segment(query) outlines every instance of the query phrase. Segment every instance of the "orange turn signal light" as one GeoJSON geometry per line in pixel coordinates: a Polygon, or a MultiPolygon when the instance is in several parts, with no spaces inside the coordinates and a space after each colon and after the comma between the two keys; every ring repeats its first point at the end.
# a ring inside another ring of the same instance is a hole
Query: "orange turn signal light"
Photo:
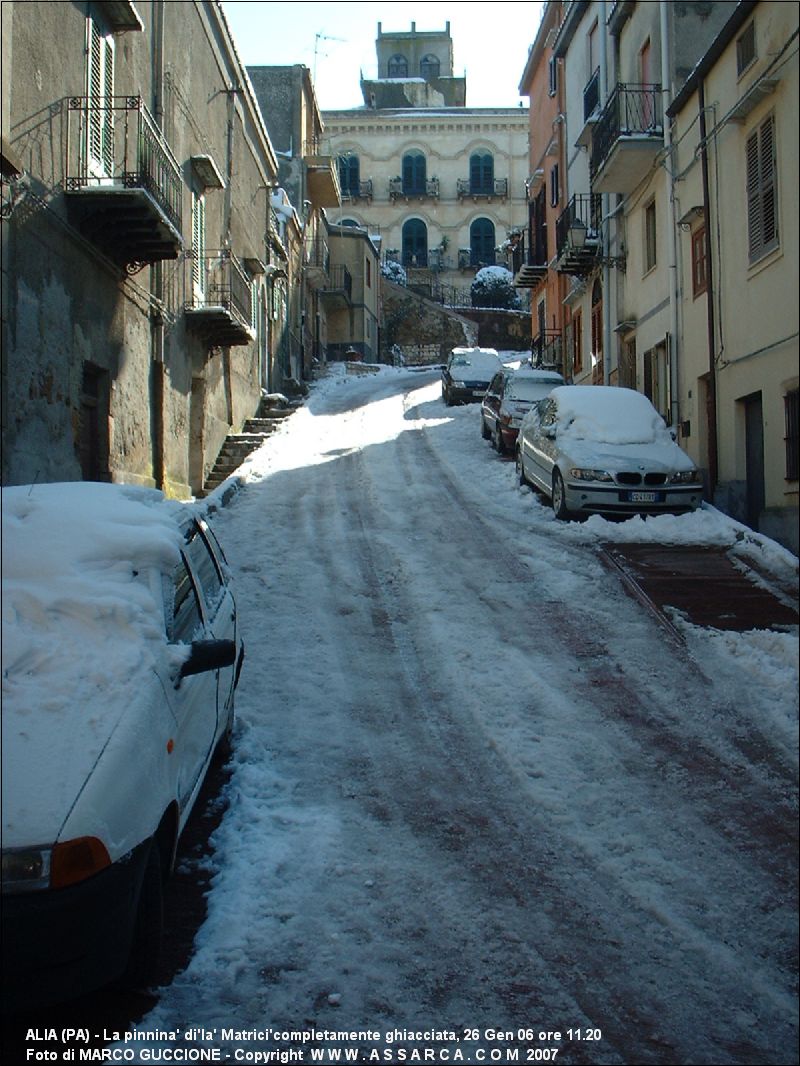
{"type": "Polygon", "coordinates": [[[50,888],[63,888],[89,878],[112,864],[108,852],[102,841],[94,837],[84,837],[56,844],[53,849],[51,863],[50,888]]]}

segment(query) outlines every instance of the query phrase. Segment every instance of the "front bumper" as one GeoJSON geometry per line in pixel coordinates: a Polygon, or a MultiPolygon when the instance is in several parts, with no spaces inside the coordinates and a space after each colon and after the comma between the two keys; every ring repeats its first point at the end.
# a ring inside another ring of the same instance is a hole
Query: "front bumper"
{"type": "Polygon", "coordinates": [[[461,385],[450,384],[447,388],[452,403],[470,403],[482,401],[488,389],[489,383],[473,382],[468,382],[461,385]]]}
{"type": "Polygon", "coordinates": [[[593,514],[637,514],[682,513],[696,510],[702,503],[702,484],[661,487],[654,489],[631,489],[615,484],[601,486],[571,480],[565,483],[565,498],[568,509],[576,513],[593,514]],[[636,493],[642,494],[645,498],[634,498],[636,493]]]}
{"type": "Polygon", "coordinates": [[[45,1003],[75,998],[112,982],[123,974],[130,954],[137,907],[150,843],[146,842],[134,850],[128,858],[117,862],[92,878],[64,889],[4,895],[2,902],[2,992],[4,1013],[18,1011],[45,1003]]]}

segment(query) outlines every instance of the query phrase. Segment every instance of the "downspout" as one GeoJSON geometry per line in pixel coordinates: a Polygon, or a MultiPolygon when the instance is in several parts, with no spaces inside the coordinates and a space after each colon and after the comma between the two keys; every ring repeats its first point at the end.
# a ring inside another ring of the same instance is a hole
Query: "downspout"
{"type": "MultiPolygon", "coordinates": [[[[609,226],[607,221],[603,231],[603,254],[602,279],[603,301],[603,385],[609,385],[612,342],[612,306],[609,226]]],[[[607,21],[606,0],[602,0],[599,29],[600,51],[600,84],[604,105],[609,97],[608,74],[607,21]]],[[[602,217],[608,219],[610,210],[610,194],[603,192],[601,201],[602,207],[602,217]]],[[[616,294],[613,302],[616,306],[616,294]]]]}
{"type": "Polygon", "coordinates": [[[698,85],[700,152],[702,175],[703,205],[705,224],[705,239],[707,291],[707,333],[709,366],[707,386],[707,402],[708,474],[707,497],[713,501],[718,478],[717,404],[716,361],[716,326],[714,310],[714,277],[711,232],[710,197],[704,78],[701,78],[698,85]]]}
{"type": "MultiPolygon", "coordinates": [[[[151,381],[150,391],[151,423],[151,447],[153,470],[153,479],[157,488],[164,489],[166,485],[165,402],[165,325],[163,311],[164,299],[163,265],[159,262],[151,265],[150,271],[151,381]]],[[[165,0],[156,0],[153,6],[153,29],[152,42],[153,76],[151,104],[156,125],[163,133],[164,119],[164,38],[165,0]]]]}
{"type": "Polygon", "coordinates": [[[663,0],[660,5],[661,55],[661,86],[663,139],[666,156],[669,194],[669,201],[667,217],[667,238],[670,314],[670,332],[668,352],[670,383],[670,422],[673,427],[678,427],[680,410],[679,341],[679,281],[677,257],[677,224],[673,154],[672,149],[672,126],[667,120],[667,113],[671,100],[671,85],[672,55],[668,6],[663,0]]]}

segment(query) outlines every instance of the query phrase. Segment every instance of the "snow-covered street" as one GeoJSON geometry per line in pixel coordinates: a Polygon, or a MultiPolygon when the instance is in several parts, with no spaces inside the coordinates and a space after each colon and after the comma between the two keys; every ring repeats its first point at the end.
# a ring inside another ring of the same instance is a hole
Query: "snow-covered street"
{"type": "MultiPolygon", "coordinates": [[[[710,507],[689,516],[563,524],[479,436],[479,407],[445,408],[436,371],[348,375],[337,366],[243,469],[245,486],[211,518],[233,568],[247,657],[237,697],[238,722],[227,812],[215,836],[213,890],[191,962],[138,1027],[141,1034],[202,1027],[189,1044],[244,1052],[303,1050],[305,1063],[356,1047],[363,1061],[631,1063],[790,1063],[797,1059],[797,632],[707,632],[676,619],[687,645],[679,650],[597,558],[597,545],[616,540],[729,544],[743,529],[710,507]]],[[[772,568],[791,570],[792,556],[756,536],[751,545],[772,568]]]]}

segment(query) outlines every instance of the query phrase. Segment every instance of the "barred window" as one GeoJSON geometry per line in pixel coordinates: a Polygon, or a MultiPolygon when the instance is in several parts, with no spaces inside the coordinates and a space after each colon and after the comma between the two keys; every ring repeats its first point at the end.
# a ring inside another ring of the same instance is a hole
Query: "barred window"
{"type": "Polygon", "coordinates": [[[779,245],[778,223],[777,185],[774,117],[770,116],[747,138],[746,146],[748,231],[749,237],[749,258],[752,263],[779,245]]]}

